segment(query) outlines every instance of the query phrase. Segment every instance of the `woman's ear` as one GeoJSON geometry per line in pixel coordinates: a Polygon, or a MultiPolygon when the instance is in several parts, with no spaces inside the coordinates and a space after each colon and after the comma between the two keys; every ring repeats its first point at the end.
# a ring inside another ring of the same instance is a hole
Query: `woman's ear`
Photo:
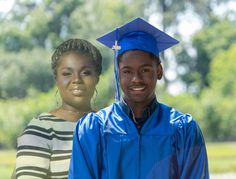
{"type": "Polygon", "coordinates": [[[162,79],[163,73],[163,68],[161,64],[158,64],[157,67],[157,79],[160,80],[162,79]]]}
{"type": "Polygon", "coordinates": [[[56,77],[54,77],[55,85],[58,86],[58,81],[56,77]]]}
{"type": "Polygon", "coordinates": [[[100,79],[100,77],[98,76],[96,81],[96,85],[97,85],[100,79]]]}

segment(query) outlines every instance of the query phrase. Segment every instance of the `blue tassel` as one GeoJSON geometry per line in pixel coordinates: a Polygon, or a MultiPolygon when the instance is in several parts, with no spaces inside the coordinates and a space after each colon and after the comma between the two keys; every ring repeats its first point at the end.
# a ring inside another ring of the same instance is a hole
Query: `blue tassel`
{"type": "Polygon", "coordinates": [[[120,99],[119,81],[119,77],[118,64],[118,50],[122,49],[121,48],[118,44],[118,27],[116,30],[116,39],[115,43],[112,48],[114,51],[114,71],[115,87],[115,97],[116,101],[119,101],[120,99]]]}

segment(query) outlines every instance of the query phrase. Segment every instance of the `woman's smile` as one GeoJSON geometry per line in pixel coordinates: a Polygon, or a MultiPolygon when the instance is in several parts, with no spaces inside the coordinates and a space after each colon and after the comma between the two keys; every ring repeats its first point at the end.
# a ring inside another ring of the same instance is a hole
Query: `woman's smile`
{"type": "Polygon", "coordinates": [[[87,90],[77,87],[75,89],[74,87],[71,91],[73,95],[78,96],[82,96],[86,91],[87,90]]]}

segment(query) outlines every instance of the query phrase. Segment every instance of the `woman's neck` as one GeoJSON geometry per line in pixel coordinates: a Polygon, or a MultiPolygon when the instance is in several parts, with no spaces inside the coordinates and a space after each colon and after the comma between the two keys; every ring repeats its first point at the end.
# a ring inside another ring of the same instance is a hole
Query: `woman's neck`
{"type": "Polygon", "coordinates": [[[60,107],[50,112],[52,114],[60,118],[68,121],[75,122],[77,121],[86,114],[92,111],[91,107],[87,108],[87,110],[83,110],[81,111],[74,109],[69,109],[63,106],[60,107]]]}

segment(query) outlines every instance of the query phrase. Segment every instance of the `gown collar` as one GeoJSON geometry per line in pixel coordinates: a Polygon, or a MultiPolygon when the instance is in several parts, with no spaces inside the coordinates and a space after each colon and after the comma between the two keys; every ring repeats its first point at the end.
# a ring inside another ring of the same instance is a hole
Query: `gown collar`
{"type": "Polygon", "coordinates": [[[143,111],[142,118],[135,118],[134,114],[132,110],[125,101],[123,97],[120,102],[122,109],[133,121],[138,128],[141,128],[142,126],[145,122],[151,115],[155,110],[158,104],[156,97],[154,97],[152,101],[145,107],[143,111]]]}

